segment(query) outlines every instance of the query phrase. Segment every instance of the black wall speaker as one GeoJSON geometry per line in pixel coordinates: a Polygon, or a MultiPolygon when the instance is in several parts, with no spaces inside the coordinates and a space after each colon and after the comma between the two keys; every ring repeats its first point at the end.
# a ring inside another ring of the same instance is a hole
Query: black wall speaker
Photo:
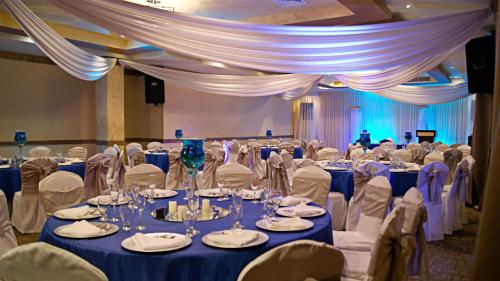
{"type": "Polygon", "coordinates": [[[165,102],[164,87],[164,81],[148,75],[145,75],[145,99],[146,103],[152,103],[156,105],[158,104],[162,104],[165,102]]]}
{"type": "Polygon", "coordinates": [[[482,93],[493,94],[494,84],[495,48],[495,38],[492,34],[484,37],[473,39],[466,44],[467,73],[468,79],[468,89],[470,93],[482,93]]]}

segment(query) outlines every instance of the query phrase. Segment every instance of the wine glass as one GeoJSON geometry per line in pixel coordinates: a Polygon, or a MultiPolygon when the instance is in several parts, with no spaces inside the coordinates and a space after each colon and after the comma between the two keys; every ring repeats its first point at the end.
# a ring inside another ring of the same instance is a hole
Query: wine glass
{"type": "Polygon", "coordinates": [[[257,200],[259,192],[260,187],[259,187],[261,184],[261,180],[256,177],[255,176],[252,180],[251,187],[252,192],[253,190],[253,199],[251,202],[254,204],[256,204],[260,202],[257,200]]]}
{"type": "Polygon", "coordinates": [[[125,231],[130,231],[131,229],[131,220],[133,213],[133,206],[130,204],[124,204],[126,205],[122,205],[119,207],[119,211],[122,224],[122,229],[125,231]]]}
{"type": "Polygon", "coordinates": [[[137,199],[137,207],[139,215],[138,222],[138,226],[135,228],[140,231],[147,229],[146,228],[143,224],[142,217],[143,219],[143,213],[147,202],[147,198],[142,196],[138,196],[137,199]]]}
{"type": "Polygon", "coordinates": [[[371,142],[370,135],[370,133],[366,132],[362,132],[360,135],[360,143],[363,149],[364,155],[365,156],[366,156],[366,152],[371,142]]]}
{"type": "Polygon", "coordinates": [[[96,199],[97,204],[97,208],[100,215],[99,221],[103,222],[107,222],[108,221],[107,212],[105,205],[109,204],[109,200],[107,196],[102,195],[98,195],[96,199]]]}
{"type": "Polygon", "coordinates": [[[116,205],[118,204],[119,196],[119,192],[117,187],[114,183],[110,188],[109,195],[111,202],[113,210],[113,215],[110,219],[111,222],[116,222],[120,220],[117,218],[116,205]]]}
{"type": "Polygon", "coordinates": [[[149,201],[147,202],[151,204],[155,202],[154,198],[155,194],[156,182],[156,177],[154,174],[150,174],[148,177],[148,186],[145,192],[149,201]]]}
{"type": "Polygon", "coordinates": [[[233,204],[230,206],[230,210],[233,215],[233,224],[231,229],[234,230],[240,230],[244,228],[244,227],[241,223],[241,221],[243,217],[243,208],[242,189],[240,188],[235,188],[233,189],[232,198],[233,204]]]}

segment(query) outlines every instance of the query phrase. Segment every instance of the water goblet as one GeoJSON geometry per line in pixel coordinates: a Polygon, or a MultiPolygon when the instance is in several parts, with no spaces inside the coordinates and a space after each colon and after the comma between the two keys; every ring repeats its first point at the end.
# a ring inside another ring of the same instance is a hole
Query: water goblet
{"type": "Polygon", "coordinates": [[[217,181],[217,187],[218,185],[220,195],[218,199],[217,200],[217,201],[221,202],[219,201],[223,201],[225,200],[224,195],[224,189],[225,183],[223,181],[219,181],[218,183],[217,181]]]}
{"type": "Polygon", "coordinates": [[[120,220],[117,217],[116,205],[118,204],[119,196],[119,191],[115,188],[117,187],[112,187],[110,191],[109,192],[109,196],[111,201],[113,212],[113,216],[108,219],[112,222],[116,222],[120,220]]]}
{"type": "Polygon", "coordinates": [[[186,236],[190,237],[191,238],[195,236],[197,234],[193,232],[194,228],[194,223],[196,219],[196,217],[195,213],[190,210],[186,209],[181,215],[183,223],[184,223],[186,231],[186,236]]]}
{"type": "Polygon", "coordinates": [[[147,200],[145,197],[139,196],[137,198],[137,207],[139,215],[138,220],[138,226],[135,228],[140,231],[147,229],[146,228],[143,224],[142,218],[143,220],[143,214],[146,204],[147,200]]]}
{"type": "Polygon", "coordinates": [[[103,222],[107,222],[108,221],[107,212],[105,205],[109,204],[109,199],[108,201],[107,196],[106,196],[101,195],[97,196],[97,208],[100,215],[99,221],[103,222]]]}
{"type": "Polygon", "coordinates": [[[126,204],[125,205],[121,205],[119,208],[119,211],[122,224],[122,230],[126,231],[130,231],[131,229],[131,221],[134,210],[132,205],[126,204]]]}

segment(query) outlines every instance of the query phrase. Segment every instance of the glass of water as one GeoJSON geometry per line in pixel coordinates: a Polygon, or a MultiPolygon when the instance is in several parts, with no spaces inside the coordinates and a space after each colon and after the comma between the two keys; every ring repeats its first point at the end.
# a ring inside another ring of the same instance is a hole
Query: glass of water
{"type": "Polygon", "coordinates": [[[147,198],[142,196],[138,196],[137,199],[137,207],[139,216],[138,219],[138,224],[136,228],[137,230],[141,231],[146,229],[146,228],[143,224],[143,213],[147,202],[147,198]]]}
{"type": "Polygon", "coordinates": [[[119,208],[119,211],[122,224],[122,229],[125,231],[130,231],[131,229],[131,221],[134,211],[132,205],[126,204],[125,205],[121,205],[119,208]]]}
{"type": "Polygon", "coordinates": [[[98,196],[97,197],[97,206],[100,216],[99,220],[102,222],[106,222],[108,221],[106,205],[110,204],[109,203],[109,200],[107,196],[100,195],[98,196]]]}

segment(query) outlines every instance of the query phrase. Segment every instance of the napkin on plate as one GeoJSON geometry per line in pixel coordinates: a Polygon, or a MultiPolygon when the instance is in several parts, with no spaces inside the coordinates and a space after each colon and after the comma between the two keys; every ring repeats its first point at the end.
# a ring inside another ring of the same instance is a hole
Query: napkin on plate
{"type": "Polygon", "coordinates": [[[176,236],[172,235],[164,238],[152,236],[145,235],[141,233],[137,233],[131,237],[132,242],[136,245],[138,249],[143,251],[156,250],[160,250],[172,248],[180,246],[184,244],[186,239],[184,236],[176,236]]]}
{"type": "Polygon", "coordinates": [[[4,169],[9,168],[11,167],[7,164],[5,165],[0,165],[0,169],[4,169]]]}
{"type": "MultiPolygon", "coordinates": [[[[104,199],[102,204],[107,205],[108,205],[112,204],[110,195],[100,195],[97,197],[95,197],[88,200],[88,203],[95,205],[97,205],[98,201],[98,197],[104,197],[104,199]]],[[[121,195],[119,195],[118,204],[122,204],[127,203],[127,202],[126,198],[121,195]]]]}
{"type": "Polygon", "coordinates": [[[162,189],[155,189],[154,192],[155,196],[159,197],[168,196],[173,194],[173,191],[172,190],[162,189]]]}
{"type": "Polygon", "coordinates": [[[258,239],[259,235],[257,232],[244,231],[238,230],[232,231],[234,230],[228,230],[226,231],[208,234],[206,237],[207,240],[217,244],[224,245],[240,247],[248,244],[258,239]]]}
{"type": "Polygon", "coordinates": [[[59,166],[67,166],[72,164],[72,162],[61,162],[63,163],[58,163],[59,166]]]}
{"type": "Polygon", "coordinates": [[[295,206],[292,210],[293,210],[293,214],[296,216],[302,217],[303,216],[312,216],[321,214],[323,210],[320,208],[312,206],[309,206],[303,203],[298,204],[300,205],[295,206]]]}
{"type": "Polygon", "coordinates": [[[302,219],[299,217],[294,217],[292,218],[284,218],[277,221],[268,221],[267,224],[270,229],[277,230],[290,230],[301,229],[304,227],[304,223],[302,219]]]}
{"type": "Polygon", "coordinates": [[[420,166],[417,164],[413,163],[409,163],[409,165],[407,167],[407,171],[420,171],[420,166]]]}
{"type": "Polygon", "coordinates": [[[305,203],[309,201],[307,198],[301,197],[289,196],[287,196],[282,199],[281,204],[283,206],[295,206],[301,203],[305,203]]]}
{"type": "Polygon", "coordinates": [[[327,166],[323,167],[324,169],[329,170],[334,170],[332,171],[339,170],[337,171],[347,170],[347,168],[343,167],[327,166]]]}
{"type": "Polygon", "coordinates": [[[78,221],[71,224],[63,228],[58,231],[62,234],[74,236],[84,235],[87,236],[96,236],[100,234],[101,233],[101,229],[91,224],[85,220],[81,220],[83,221],[78,221]]]}
{"type": "Polygon", "coordinates": [[[254,198],[254,194],[257,198],[260,198],[260,193],[259,191],[255,191],[255,193],[253,190],[247,189],[242,189],[242,196],[245,197],[250,198],[254,198]]]}
{"type": "Polygon", "coordinates": [[[81,207],[62,209],[55,212],[64,217],[76,219],[83,217],[87,215],[92,214],[98,210],[94,208],[90,208],[89,206],[81,206],[81,207]]]}
{"type": "Polygon", "coordinates": [[[218,188],[212,188],[208,189],[201,189],[199,190],[199,194],[203,196],[220,196],[220,189],[218,188]]]}
{"type": "Polygon", "coordinates": [[[404,172],[407,170],[399,168],[397,169],[390,169],[390,172],[404,172]]]}

